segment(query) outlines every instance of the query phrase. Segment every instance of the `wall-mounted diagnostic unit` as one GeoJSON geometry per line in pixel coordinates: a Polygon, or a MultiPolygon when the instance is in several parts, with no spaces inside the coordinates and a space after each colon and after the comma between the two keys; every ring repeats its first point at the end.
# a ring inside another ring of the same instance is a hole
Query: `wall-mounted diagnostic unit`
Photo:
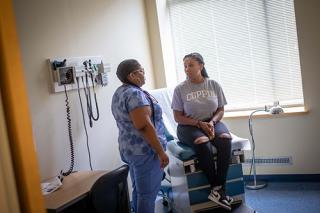
{"type": "Polygon", "coordinates": [[[84,57],[62,58],[47,59],[52,82],[52,92],[56,93],[65,91],[66,114],[70,148],[70,160],[71,160],[69,169],[65,172],[61,171],[59,176],[67,176],[73,172],[74,164],[74,149],[72,133],[72,129],[71,118],[68,94],[67,90],[72,90],[74,89],[78,91],[80,105],[81,107],[83,122],[86,135],[89,160],[91,170],[92,170],[90,149],[89,148],[89,138],[86,126],[84,109],[81,96],[80,89],[83,89],[85,100],[86,111],[87,113],[90,127],[93,127],[94,121],[98,121],[100,113],[99,112],[97,97],[95,90],[95,85],[99,85],[106,86],[108,83],[108,78],[107,74],[110,70],[110,64],[103,62],[103,57],[99,56],[88,56],[84,57]],[[92,99],[94,99],[94,104],[92,100],[92,99]]]}
{"type": "Polygon", "coordinates": [[[76,79],[82,77],[91,78],[88,85],[92,86],[92,82],[99,85],[106,86],[108,83],[108,77],[107,72],[110,72],[110,64],[103,62],[103,56],[86,56],[84,57],[59,58],[48,59],[49,68],[50,74],[52,81],[52,92],[60,92],[64,91],[64,87],[65,85],[67,90],[77,89],[76,79]]]}

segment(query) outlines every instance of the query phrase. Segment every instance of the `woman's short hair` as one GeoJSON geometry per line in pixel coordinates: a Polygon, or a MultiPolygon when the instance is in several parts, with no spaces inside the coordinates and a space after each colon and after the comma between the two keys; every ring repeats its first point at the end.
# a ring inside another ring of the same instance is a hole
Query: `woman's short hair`
{"type": "Polygon", "coordinates": [[[183,61],[187,58],[191,58],[196,60],[198,62],[203,65],[203,69],[201,71],[201,75],[206,78],[209,78],[209,76],[204,66],[205,64],[202,56],[200,56],[202,55],[196,52],[192,53],[191,53],[184,56],[183,61]]]}
{"type": "Polygon", "coordinates": [[[130,83],[127,78],[130,73],[140,68],[141,66],[139,62],[137,60],[133,59],[126,59],[119,64],[117,68],[116,74],[119,80],[124,83],[130,83]]]}

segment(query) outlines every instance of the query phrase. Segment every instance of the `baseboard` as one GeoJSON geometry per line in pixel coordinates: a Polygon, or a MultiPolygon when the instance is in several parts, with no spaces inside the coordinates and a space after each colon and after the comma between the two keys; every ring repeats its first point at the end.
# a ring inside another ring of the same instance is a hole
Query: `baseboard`
{"type": "MultiPolygon", "coordinates": [[[[272,182],[320,182],[320,174],[279,174],[276,174],[272,175],[257,175],[257,180],[262,180],[272,182]]],[[[253,176],[251,175],[244,175],[244,181],[251,181],[253,180],[253,176]]]]}

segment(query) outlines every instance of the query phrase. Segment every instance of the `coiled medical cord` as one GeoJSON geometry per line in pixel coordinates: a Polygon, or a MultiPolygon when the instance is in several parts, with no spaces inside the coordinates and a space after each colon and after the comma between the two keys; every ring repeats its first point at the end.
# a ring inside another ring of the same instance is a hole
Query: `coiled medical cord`
{"type": "Polygon", "coordinates": [[[71,163],[68,171],[66,172],[61,171],[60,173],[64,176],[68,176],[69,175],[73,172],[74,164],[74,149],[72,133],[71,119],[70,114],[70,109],[68,96],[65,84],[64,86],[64,90],[66,97],[65,101],[66,103],[66,109],[67,117],[68,129],[69,141],[70,145],[71,159],[71,163]]]}
{"type": "Polygon", "coordinates": [[[80,103],[82,115],[84,128],[85,129],[86,139],[86,143],[89,160],[89,163],[91,171],[93,170],[92,166],[91,155],[89,144],[89,139],[86,125],[84,113],[83,107],[82,100],[80,92],[79,82],[79,78],[78,77],[76,78],[77,82],[77,89],[80,103]]]}

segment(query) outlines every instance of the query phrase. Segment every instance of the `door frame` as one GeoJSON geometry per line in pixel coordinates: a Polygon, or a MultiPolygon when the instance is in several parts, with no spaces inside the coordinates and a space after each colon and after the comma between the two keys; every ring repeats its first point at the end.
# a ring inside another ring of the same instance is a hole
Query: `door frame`
{"type": "Polygon", "coordinates": [[[32,134],[32,126],[23,70],[17,33],[16,29],[16,25],[12,0],[1,0],[0,3],[0,89],[4,113],[4,118],[9,146],[12,162],[16,188],[17,188],[18,200],[21,212],[32,213],[45,213],[43,198],[40,187],[40,179],[38,162],[36,157],[35,146],[32,134]]]}

